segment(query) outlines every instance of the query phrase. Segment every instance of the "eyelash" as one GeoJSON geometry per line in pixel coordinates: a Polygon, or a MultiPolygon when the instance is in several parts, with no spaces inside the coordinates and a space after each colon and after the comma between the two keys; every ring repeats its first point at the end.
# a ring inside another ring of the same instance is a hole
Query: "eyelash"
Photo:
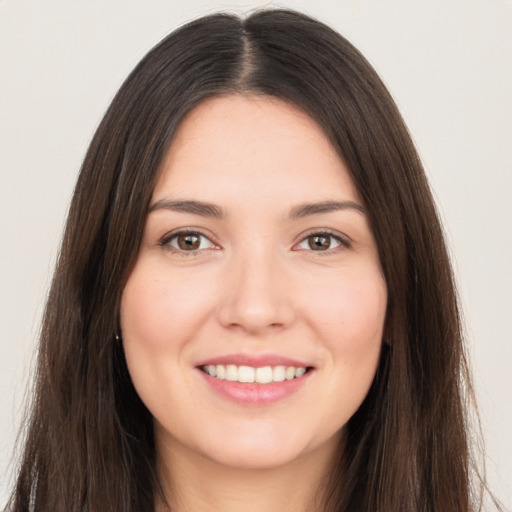
{"type": "MultiPolygon", "coordinates": [[[[177,231],[166,234],[160,241],[159,245],[165,249],[185,257],[190,256],[195,256],[199,255],[201,251],[206,250],[200,248],[190,251],[177,248],[172,246],[171,242],[179,236],[197,236],[207,240],[213,245],[208,249],[218,249],[217,245],[211,241],[210,237],[198,230],[192,229],[184,229],[177,231]]],[[[314,230],[302,235],[300,241],[293,246],[293,250],[312,237],[328,237],[335,240],[339,245],[331,249],[316,251],[310,248],[307,252],[315,252],[320,256],[333,254],[342,248],[350,249],[351,245],[350,241],[336,232],[324,229],[320,231],[314,230]]]]}
{"type": "Polygon", "coordinates": [[[310,248],[308,252],[313,252],[320,256],[325,256],[330,255],[343,249],[350,249],[351,245],[350,241],[347,236],[343,236],[338,232],[327,229],[319,230],[312,230],[305,234],[301,235],[301,239],[298,243],[293,246],[296,247],[303,243],[307,241],[308,238],[315,237],[328,237],[335,240],[340,245],[331,249],[314,251],[316,250],[310,248]]]}
{"type": "Polygon", "coordinates": [[[188,256],[196,256],[200,254],[204,249],[199,248],[195,250],[183,250],[172,246],[171,243],[173,239],[176,239],[180,236],[196,236],[208,240],[212,245],[211,249],[217,249],[218,247],[215,243],[211,241],[210,237],[203,233],[199,230],[195,229],[183,229],[178,231],[172,232],[167,234],[160,240],[159,245],[163,248],[181,256],[187,257],[188,256]]]}

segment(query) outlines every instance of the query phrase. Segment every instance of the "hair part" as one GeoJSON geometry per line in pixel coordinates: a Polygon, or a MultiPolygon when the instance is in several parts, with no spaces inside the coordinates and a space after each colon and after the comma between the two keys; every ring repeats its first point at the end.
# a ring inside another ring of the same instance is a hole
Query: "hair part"
{"type": "Polygon", "coordinates": [[[383,351],[378,371],[368,396],[347,425],[347,444],[340,449],[325,496],[326,510],[340,512],[476,511],[478,504],[472,501],[465,401],[469,383],[463,348],[456,292],[442,230],[422,166],[398,109],[375,71],[352,45],[329,27],[307,16],[287,10],[263,10],[242,19],[223,13],[195,20],[172,33],[147,54],[123,84],[97,130],[81,168],[44,317],[39,352],[34,405],[12,506],[15,512],[28,511],[31,501],[38,512],[61,510],[129,512],[152,511],[159,491],[152,417],[133,388],[121,345],[116,343],[120,298],[138,253],[150,200],[163,158],[184,116],[202,100],[224,94],[268,95],[296,105],[318,122],[347,166],[366,207],[376,240],[389,295],[383,351]]]}

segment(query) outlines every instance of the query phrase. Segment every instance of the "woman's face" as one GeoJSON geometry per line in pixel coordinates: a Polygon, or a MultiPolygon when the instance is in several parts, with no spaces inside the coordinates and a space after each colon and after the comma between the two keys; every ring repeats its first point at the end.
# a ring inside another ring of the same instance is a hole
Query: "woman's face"
{"type": "Polygon", "coordinates": [[[121,313],[122,334],[128,367],[137,392],[154,417],[157,443],[160,449],[205,456],[212,461],[232,467],[268,467],[286,464],[318,451],[332,452],[346,423],[361,404],[374,378],[381,348],[387,296],[375,242],[360,197],[345,166],[318,125],[298,109],[274,98],[231,95],[207,100],[195,108],[184,120],[164,161],[153,196],[138,259],[123,294],[121,313]]]}

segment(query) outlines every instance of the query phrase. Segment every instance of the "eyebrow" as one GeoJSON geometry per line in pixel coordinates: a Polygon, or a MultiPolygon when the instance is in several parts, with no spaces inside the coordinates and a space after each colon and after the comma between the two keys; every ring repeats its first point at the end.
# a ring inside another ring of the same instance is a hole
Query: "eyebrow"
{"type": "MultiPolygon", "coordinates": [[[[174,200],[162,199],[157,201],[149,208],[148,213],[163,209],[170,210],[182,213],[188,213],[207,217],[222,218],[226,215],[221,207],[211,203],[193,200],[174,200]]],[[[352,201],[324,201],[316,203],[307,203],[301,204],[292,208],[289,213],[289,218],[302,218],[311,215],[323,214],[335,211],[351,209],[365,215],[366,211],[364,207],[352,201]]]]}
{"type": "Polygon", "coordinates": [[[352,209],[364,215],[367,213],[364,207],[352,201],[324,201],[322,202],[301,204],[291,209],[289,216],[292,218],[301,218],[307,216],[327,213],[340,210],[352,209]]]}
{"type": "Polygon", "coordinates": [[[221,207],[211,203],[192,200],[179,200],[175,201],[164,199],[157,201],[149,207],[148,213],[163,209],[184,213],[188,213],[208,217],[220,218],[224,217],[224,213],[221,207]]]}

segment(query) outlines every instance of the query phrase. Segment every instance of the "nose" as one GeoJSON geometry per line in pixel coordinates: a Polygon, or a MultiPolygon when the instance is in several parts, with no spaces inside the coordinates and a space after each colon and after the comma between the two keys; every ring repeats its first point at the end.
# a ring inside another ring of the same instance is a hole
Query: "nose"
{"type": "Polygon", "coordinates": [[[218,311],[219,322],[225,327],[232,329],[239,329],[245,331],[249,334],[256,335],[289,327],[295,319],[295,309],[289,279],[282,263],[276,255],[270,254],[263,254],[263,250],[258,253],[231,262],[227,270],[228,274],[222,286],[223,292],[219,302],[218,311]]]}

